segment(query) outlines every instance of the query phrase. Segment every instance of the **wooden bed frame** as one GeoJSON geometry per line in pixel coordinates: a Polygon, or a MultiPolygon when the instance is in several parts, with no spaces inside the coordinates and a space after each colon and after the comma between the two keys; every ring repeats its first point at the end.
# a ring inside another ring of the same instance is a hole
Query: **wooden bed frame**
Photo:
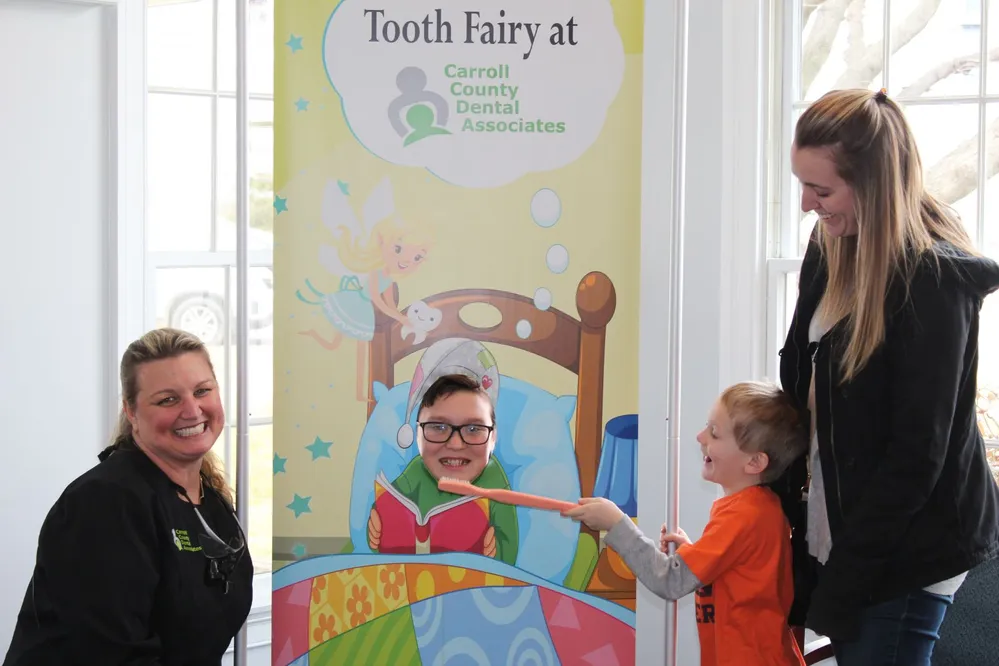
{"type": "MultiPolygon", "coordinates": [[[[557,309],[539,310],[531,297],[499,290],[470,289],[445,292],[423,299],[426,304],[442,311],[443,322],[418,345],[401,338],[401,323],[376,310],[375,334],[369,346],[368,417],[375,407],[372,385],[376,380],[391,388],[395,385],[394,370],[396,363],[444,338],[460,337],[515,347],[547,359],[577,375],[577,397],[574,445],[582,496],[592,496],[599,464],[603,437],[603,402],[606,329],[616,310],[616,292],[610,278],[601,272],[589,272],[578,283],[575,300],[579,319],[557,309]],[[486,327],[473,326],[462,320],[459,313],[465,306],[484,303],[497,309],[501,318],[498,324],[486,327]],[[516,334],[516,324],[522,319],[531,323],[531,334],[525,341],[516,334]]],[[[602,549],[585,592],[622,604],[635,610],[636,585],[634,578],[621,577],[610,563],[608,549],[602,549]]],[[[581,524],[581,533],[589,534],[599,548],[600,535],[581,524]]],[[[398,289],[394,284],[389,293],[393,304],[398,304],[398,289]]]]}
{"type": "MultiPolygon", "coordinates": [[[[374,409],[373,382],[378,381],[390,388],[394,386],[394,365],[407,356],[420,351],[441,339],[459,337],[516,347],[549,360],[578,375],[577,391],[575,451],[583,496],[592,496],[603,437],[603,418],[602,409],[606,328],[616,309],[616,292],[610,279],[604,273],[592,272],[583,277],[576,289],[577,319],[557,309],[539,310],[530,297],[498,290],[472,289],[439,293],[423,300],[427,305],[441,310],[443,318],[441,323],[422,343],[415,345],[401,337],[401,323],[376,310],[375,335],[369,346],[368,417],[374,409]],[[467,305],[485,303],[499,311],[501,319],[498,324],[487,327],[472,326],[461,319],[459,312],[467,305]],[[516,335],[516,323],[526,319],[531,325],[531,335],[525,340],[516,335]]],[[[391,292],[392,302],[398,303],[398,287],[393,285],[391,292]]]]}

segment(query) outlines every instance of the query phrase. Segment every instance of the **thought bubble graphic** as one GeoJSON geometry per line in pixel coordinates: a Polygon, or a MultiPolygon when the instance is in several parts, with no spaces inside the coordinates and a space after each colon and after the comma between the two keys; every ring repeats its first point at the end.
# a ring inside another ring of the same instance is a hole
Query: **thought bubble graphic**
{"type": "Polygon", "coordinates": [[[549,228],[555,225],[561,217],[561,201],[556,192],[548,188],[544,188],[536,192],[531,201],[531,212],[532,218],[537,225],[545,228],[549,228]]]}
{"type": "Polygon", "coordinates": [[[555,244],[550,247],[546,254],[546,265],[551,272],[557,274],[563,273],[568,268],[569,258],[568,250],[562,244],[555,244]]]}
{"type": "Polygon", "coordinates": [[[507,0],[502,7],[465,0],[442,0],[432,3],[415,0],[386,0],[375,7],[360,0],[344,0],[330,15],[323,41],[323,61],[331,84],[340,97],[344,116],[356,139],[375,155],[394,164],[423,167],[447,182],[467,187],[498,187],[529,173],[557,169],[578,159],[600,135],[609,107],[618,93],[624,74],[624,52],[609,0],[507,0]]]}

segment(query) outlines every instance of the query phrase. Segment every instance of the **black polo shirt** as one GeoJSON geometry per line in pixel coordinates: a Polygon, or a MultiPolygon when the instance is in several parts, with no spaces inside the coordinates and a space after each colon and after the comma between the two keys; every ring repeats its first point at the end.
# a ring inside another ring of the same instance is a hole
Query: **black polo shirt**
{"type": "MultiPolygon", "coordinates": [[[[35,566],[3,666],[140,666],[218,666],[230,642],[248,616],[252,599],[252,562],[245,548],[229,577],[228,593],[223,582],[209,578],[209,560],[200,544],[205,530],[192,505],[178,497],[177,486],[140,450],[124,447],[71,483],[47,515],[41,531],[35,566]]],[[[226,543],[238,543],[239,526],[227,503],[207,486],[198,510],[213,532],[226,543]]]]}

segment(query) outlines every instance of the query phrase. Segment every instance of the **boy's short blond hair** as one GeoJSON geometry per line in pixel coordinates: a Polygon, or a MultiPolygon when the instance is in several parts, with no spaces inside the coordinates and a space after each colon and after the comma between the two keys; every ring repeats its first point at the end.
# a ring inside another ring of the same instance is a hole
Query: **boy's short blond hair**
{"type": "Polygon", "coordinates": [[[735,384],[726,389],[720,396],[720,402],[727,412],[732,424],[734,439],[744,453],[765,453],[770,461],[761,475],[761,483],[769,483],[780,477],[793,461],[805,453],[808,448],[808,429],[802,417],[789,395],[771,382],[749,381],[735,384]]]}

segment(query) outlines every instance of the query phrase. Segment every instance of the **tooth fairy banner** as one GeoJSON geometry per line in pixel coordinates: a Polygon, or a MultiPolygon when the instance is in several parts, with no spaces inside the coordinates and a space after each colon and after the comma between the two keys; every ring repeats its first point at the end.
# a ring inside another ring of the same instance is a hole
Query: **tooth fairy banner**
{"type": "MultiPolygon", "coordinates": [[[[638,333],[642,46],[642,0],[341,0],[275,3],[275,295],[273,664],[433,664],[461,654],[480,663],[567,663],[634,664],[635,577],[598,534],[550,512],[437,493],[435,466],[422,457],[418,400],[437,376],[460,371],[482,384],[495,410],[496,444],[477,483],[575,501],[581,496],[605,496],[637,519],[638,333]]],[[[465,464],[475,456],[467,444],[445,464],[465,464]]]]}

